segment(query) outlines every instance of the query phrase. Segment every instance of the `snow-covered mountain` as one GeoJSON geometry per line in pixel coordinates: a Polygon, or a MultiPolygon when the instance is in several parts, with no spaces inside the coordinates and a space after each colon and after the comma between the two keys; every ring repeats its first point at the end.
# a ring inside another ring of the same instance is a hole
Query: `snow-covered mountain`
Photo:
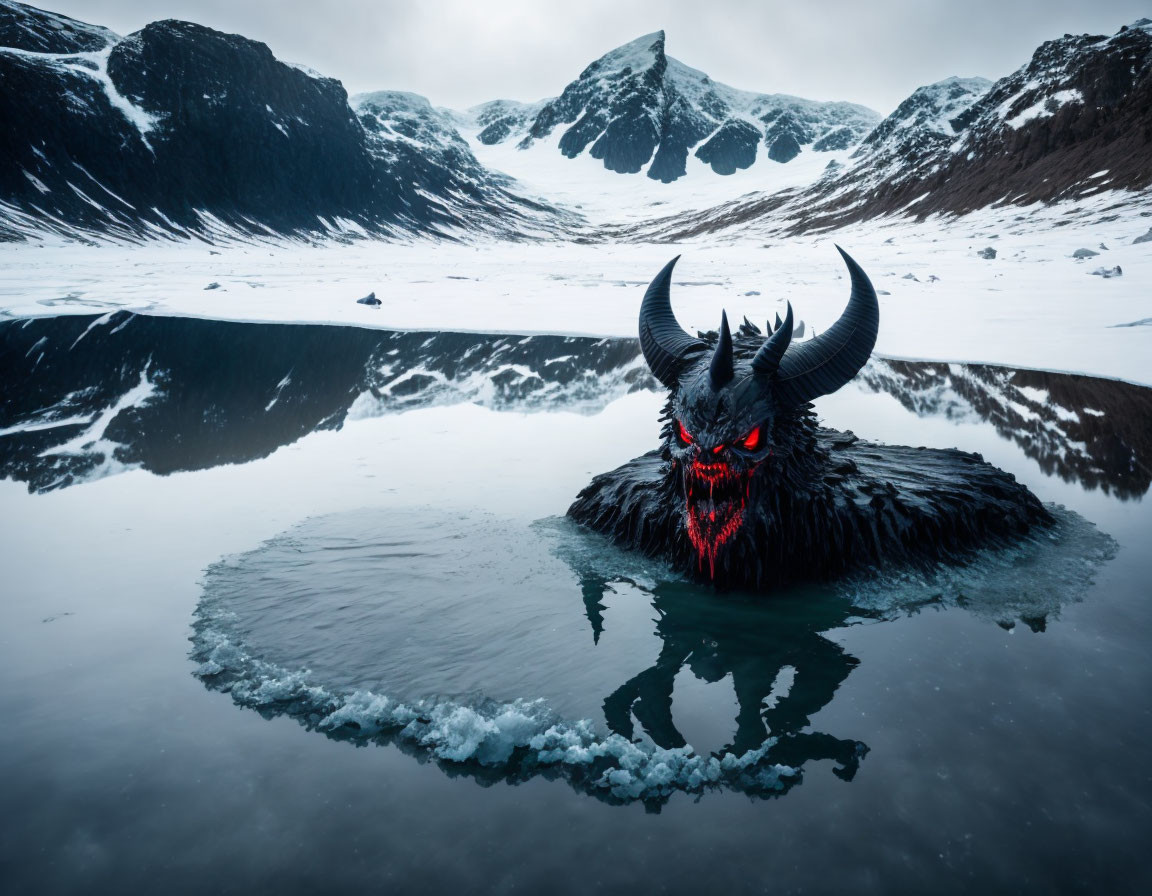
{"type": "Polygon", "coordinates": [[[733,89],[667,55],[663,30],[639,38],[609,52],[592,63],[554,99],[528,104],[500,100],[460,113],[460,123],[473,125],[480,143],[488,145],[513,141],[522,150],[545,147],[572,159],[586,152],[617,173],[643,173],[666,184],[685,176],[690,154],[717,174],[729,175],[760,162],[788,163],[802,153],[845,149],[860,141],[881,119],[874,111],[848,102],[817,102],[780,94],[762,94],[733,89]]]}
{"type": "Polygon", "coordinates": [[[542,109],[553,100],[543,100],[532,103],[503,99],[486,102],[463,112],[451,110],[444,110],[451,118],[456,126],[477,130],[477,140],[484,145],[491,145],[503,142],[513,136],[525,134],[542,109]]]}
{"type": "Polygon", "coordinates": [[[656,225],[664,237],[675,237],[761,222],[790,233],[821,231],[897,213],[922,218],[940,212],[959,214],[994,205],[1020,205],[1083,198],[1111,190],[1144,191],[1152,186],[1152,22],[1144,18],[1110,36],[1068,35],[1042,44],[1027,64],[993,84],[977,78],[953,78],[916,90],[859,145],[845,165],[833,166],[813,185],[744,199],[656,225]]]}
{"type": "MultiPolygon", "coordinates": [[[[851,217],[906,210],[921,216],[940,211],[960,213],[1002,202],[1020,204],[1074,198],[1110,189],[1141,190],[1152,184],[1152,20],[1143,19],[1111,36],[1069,35],[1042,44],[1027,64],[985,89],[966,93],[973,101],[964,109],[965,95],[952,107],[951,130],[940,128],[940,138],[912,148],[899,139],[899,124],[888,139],[880,139],[842,179],[815,193],[814,199],[825,199],[833,220],[841,220],[840,209],[851,217]]],[[[901,114],[899,109],[877,131],[901,114]]]]}
{"type": "Polygon", "coordinates": [[[993,84],[980,78],[952,78],[918,89],[885,120],[862,106],[735,90],[666,55],[663,31],[643,36],[596,59],[555,98],[526,103],[500,99],[462,112],[440,109],[412,94],[383,90],[349,99],[340,82],[277,60],[265,44],[186,22],[160,20],[127,37],[10,0],[0,2],[0,240],[18,240],[51,231],[72,238],[339,238],[425,233],[459,237],[487,234],[509,238],[674,239],[756,223],[760,230],[793,233],[820,232],[886,215],[961,213],[997,204],[1030,204],[1152,186],[1152,20],[1142,19],[1113,36],[1070,35],[1042,44],[1029,63],[993,84]]]}
{"type": "Polygon", "coordinates": [[[482,168],[456,133],[417,98],[382,100],[357,117],[340,82],[276,60],[267,45],[186,22],[158,21],[127,37],[7,0],[0,0],[0,94],[0,238],[15,239],[40,230],[130,238],[232,232],[284,235],[384,235],[405,232],[547,232],[557,214],[511,193],[507,179],[482,168]]]}
{"type": "Polygon", "coordinates": [[[562,218],[551,206],[518,195],[514,181],[505,175],[485,168],[475,157],[449,117],[433,107],[427,99],[417,94],[399,91],[377,91],[352,97],[350,103],[366,135],[369,152],[393,177],[419,186],[418,192],[431,207],[439,210],[445,219],[472,232],[490,231],[507,235],[520,235],[526,232],[545,233],[562,218]]]}
{"type": "MultiPolygon", "coordinates": [[[[965,128],[969,110],[992,86],[993,82],[983,78],[960,78],[955,76],[936,83],[918,88],[870,133],[853,154],[853,158],[866,160],[869,165],[879,167],[898,159],[908,163],[929,157],[936,151],[951,144],[959,133],[965,128]]],[[[898,174],[897,170],[884,172],[888,174],[898,174]]]]}

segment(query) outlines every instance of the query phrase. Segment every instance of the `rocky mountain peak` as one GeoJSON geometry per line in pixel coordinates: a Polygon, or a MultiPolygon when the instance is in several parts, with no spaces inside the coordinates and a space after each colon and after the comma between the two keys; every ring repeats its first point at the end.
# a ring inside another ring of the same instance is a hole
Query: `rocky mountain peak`
{"type": "Polygon", "coordinates": [[[585,68],[579,77],[617,77],[641,73],[658,66],[666,66],[665,44],[666,38],[664,30],[660,30],[639,37],[608,52],[585,68]]]}
{"type": "Polygon", "coordinates": [[[556,146],[563,155],[572,159],[586,152],[611,171],[624,174],[645,172],[649,178],[668,183],[686,175],[690,152],[716,174],[728,175],[754,164],[760,152],[772,163],[788,163],[807,148],[817,152],[842,150],[856,144],[881,118],[867,108],[847,103],[820,103],[778,94],[762,94],[734,89],[666,54],[666,33],[658,30],[613,49],[593,62],[555,98],[532,107],[522,104],[490,103],[471,111],[479,142],[488,145],[516,139],[519,149],[532,149],[563,128],[556,146]]]}

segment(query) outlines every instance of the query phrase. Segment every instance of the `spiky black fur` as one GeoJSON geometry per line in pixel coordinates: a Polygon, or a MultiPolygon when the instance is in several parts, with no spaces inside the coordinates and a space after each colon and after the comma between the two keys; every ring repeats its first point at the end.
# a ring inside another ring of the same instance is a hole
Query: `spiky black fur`
{"type": "MultiPolygon", "coordinates": [[[[607,535],[622,546],[666,559],[686,574],[725,587],[765,590],[800,581],[820,581],[900,564],[924,568],[963,559],[977,549],[1007,544],[1051,519],[1037,498],[1010,475],[988,464],[978,455],[959,451],[881,445],[860,440],[852,434],[818,427],[810,403],[756,410],[757,419],[765,419],[768,455],[750,473],[743,524],[719,550],[713,565],[705,561],[688,536],[683,449],[676,437],[677,416],[685,413],[684,398],[676,386],[662,412],[663,446],[595,478],[578,496],[567,513],[578,522],[607,535]]],[[[732,352],[737,366],[746,364],[764,342],[759,330],[745,322],[733,341],[732,352]]],[[[701,338],[713,350],[720,337],[714,333],[701,338]]],[[[723,419],[740,416],[736,408],[728,410],[723,419]]],[[[698,366],[708,364],[706,352],[698,366]]]]}

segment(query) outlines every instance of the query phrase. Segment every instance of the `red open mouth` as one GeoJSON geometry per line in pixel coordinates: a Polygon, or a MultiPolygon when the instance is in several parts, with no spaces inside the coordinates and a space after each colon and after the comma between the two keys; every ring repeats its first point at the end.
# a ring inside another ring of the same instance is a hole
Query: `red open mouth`
{"type": "Polygon", "coordinates": [[[750,473],[738,472],[725,463],[702,463],[697,458],[686,468],[685,479],[688,535],[698,555],[698,560],[701,570],[707,560],[710,578],[715,578],[715,562],[721,547],[732,537],[742,524],[747,501],[750,473]]]}

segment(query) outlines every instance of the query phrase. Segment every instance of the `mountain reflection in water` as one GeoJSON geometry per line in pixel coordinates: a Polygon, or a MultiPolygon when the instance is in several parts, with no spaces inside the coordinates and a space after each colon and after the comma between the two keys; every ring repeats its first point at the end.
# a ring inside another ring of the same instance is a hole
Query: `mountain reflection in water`
{"type": "MultiPolygon", "coordinates": [[[[0,368],[5,382],[22,384],[0,396],[0,475],[26,482],[31,492],[51,491],[137,466],[161,475],[256,460],[315,431],[340,428],[348,420],[436,404],[473,402],[499,410],[597,412],[625,393],[656,388],[632,339],[402,332],[335,326],[242,323],[115,313],[98,316],[64,316],[0,322],[0,368]]],[[[997,367],[874,359],[857,378],[865,388],[891,394],[916,415],[990,421],[1000,435],[1017,443],[1043,470],[1126,499],[1143,495],[1152,483],[1152,389],[1084,376],[997,367]]]]}
{"type": "Polygon", "coordinates": [[[977,419],[991,423],[1000,436],[1017,444],[1047,474],[1128,500],[1145,494],[1152,481],[1152,389],[1117,381],[1078,375],[977,364],[948,364],[875,359],[860,375],[860,381],[873,391],[893,394],[907,409],[920,416],[941,416],[951,419],[977,419]]]}

